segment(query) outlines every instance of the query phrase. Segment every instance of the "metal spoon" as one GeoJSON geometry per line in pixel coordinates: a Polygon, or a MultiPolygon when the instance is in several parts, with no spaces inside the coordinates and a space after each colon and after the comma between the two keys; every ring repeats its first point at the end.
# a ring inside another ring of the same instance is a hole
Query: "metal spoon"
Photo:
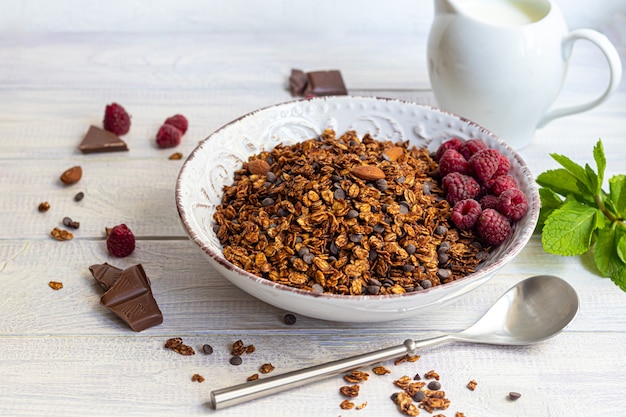
{"type": "Polygon", "coordinates": [[[407,354],[414,354],[417,350],[452,341],[502,345],[527,345],[545,340],[555,335],[571,322],[576,315],[579,307],[577,292],[566,281],[554,276],[542,275],[526,279],[511,288],[497,300],[493,306],[472,326],[461,332],[443,335],[419,341],[408,339],[401,345],[380,350],[263,379],[212,391],[210,406],[214,409],[220,409],[274,394],[362,367],[400,357],[407,354]]]}

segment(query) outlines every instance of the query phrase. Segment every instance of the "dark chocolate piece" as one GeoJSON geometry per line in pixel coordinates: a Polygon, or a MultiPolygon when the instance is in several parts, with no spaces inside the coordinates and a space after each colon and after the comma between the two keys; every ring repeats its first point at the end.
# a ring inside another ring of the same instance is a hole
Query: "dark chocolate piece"
{"type": "Polygon", "coordinates": [[[316,71],[307,73],[308,83],[304,93],[305,96],[320,96],[343,95],[347,95],[347,91],[340,71],[336,70],[331,70],[327,71],[316,71]]]}
{"type": "Polygon", "coordinates": [[[163,323],[163,317],[154,297],[150,287],[150,283],[141,264],[137,264],[122,271],[120,275],[110,288],[101,298],[101,303],[128,324],[133,330],[138,332],[159,324],[163,323]]]}
{"type": "Polygon", "coordinates": [[[306,88],[308,84],[308,75],[301,70],[296,69],[292,69],[291,74],[289,80],[290,89],[292,96],[303,96],[306,88]]]}
{"type": "Polygon", "coordinates": [[[128,147],[124,141],[114,134],[108,131],[92,125],[87,132],[78,148],[81,152],[86,154],[91,153],[123,151],[128,151],[128,147]]]}
{"type": "Polygon", "coordinates": [[[110,289],[120,277],[123,270],[107,263],[89,266],[89,270],[94,278],[102,287],[106,292],[110,289]]]}

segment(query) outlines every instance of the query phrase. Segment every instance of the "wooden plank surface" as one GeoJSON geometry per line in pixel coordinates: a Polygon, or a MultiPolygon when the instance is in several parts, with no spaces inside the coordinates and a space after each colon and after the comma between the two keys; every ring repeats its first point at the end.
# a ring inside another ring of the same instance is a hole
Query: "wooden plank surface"
{"type": "MultiPolygon", "coordinates": [[[[0,292],[0,416],[165,416],[182,415],[363,416],[400,415],[390,400],[393,378],[437,369],[452,405],[443,415],[461,411],[470,416],[521,416],[622,415],[625,360],[619,347],[626,345],[626,294],[598,275],[590,256],[564,258],[543,253],[539,235],[535,235],[517,259],[470,296],[434,311],[403,321],[365,325],[330,322],[300,317],[293,327],[282,323],[284,311],[264,304],[229,284],[210,267],[199,250],[185,235],[174,204],[174,186],[182,162],[166,159],[174,150],[156,149],[153,138],[163,119],[177,112],[189,116],[191,126],[178,150],[187,156],[201,139],[226,122],[257,108],[292,99],[284,86],[290,69],[340,68],[352,94],[387,96],[435,105],[426,72],[423,40],[388,34],[320,38],[246,34],[196,34],[96,33],[18,33],[0,38],[0,292]],[[266,361],[276,366],[276,374],[443,332],[458,331],[473,323],[504,290],[527,276],[546,273],[566,277],[579,292],[582,310],[574,322],[557,338],[534,347],[516,348],[455,344],[427,350],[416,364],[388,365],[393,373],[384,377],[372,376],[355,402],[369,402],[363,410],[340,410],[338,388],[346,383],[338,378],[216,413],[208,409],[209,390],[241,382],[266,361]],[[88,272],[89,265],[106,261],[121,267],[143,263],[165,318],[164,324],[136,334],[98,303],[101,291],[88,272]],[[89,124],[100,124],[105,103],[118,100],[132,112],[133,122],[127,153],[83,155],[75,149],[89,124]],[[125,221],[138,236],[136,253],[125,259],[110,258],[105,249],[104,228],[125,221]],[[197,350],[206,342],[214,346],[215,354],[183,357],[162,348],[166,339],[179,336],[197,350]],[[56,242],[48,234],[67,215],[82,223],[73,241],[56,242]],[[229,347],[238,338],[257,347],[240,368],[227,364],[229,347]],[[73,165],[82,165],[85,175],[79,184],[67,188],[57,181],[62,171],[73,165]],[[46,199],[53,206],[47,213],[38,213],[37,205],[46,199]],[[47,287],[50,280],[62,281],[65,288],[56,292],[47,287]],[[518,402],[506,401],[509,390],[523,393],[518,402]],[[204,384],[190,382],[194,372],[206,376],[204,384]],[[472,378],[480,383],[473,393],[464,386],[472,378]],[[72,198],[77,191],[85,191],[85,199],[78,204],[72,198]],[[591,401],[590,392],[601,389],[601,401],[591,401]]],[[[607,149],[607,176],[626,171],[626,90],[623,84],[617,94],[599,109],[553,122],[536,134],[532,145],[520,151],[535,174],[555,166],[548,153],[565,152],[578,161],[592,163],[591,148],[599,136],[607,149]]],[[[564,85],[563,101],[582,100],[601,88],[604,67],[592,48],[583,45],[572,63],[571,80],[564,85]]]]}

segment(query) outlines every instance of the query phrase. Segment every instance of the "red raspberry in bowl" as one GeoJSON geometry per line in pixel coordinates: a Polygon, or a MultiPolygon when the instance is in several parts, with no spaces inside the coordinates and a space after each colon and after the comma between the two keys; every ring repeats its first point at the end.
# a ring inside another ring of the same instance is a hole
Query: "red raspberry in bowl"
{"type": "Polygon", "coordinates": [[[105,107],[105,114],[103,124],[104,129],[119,136],[126,134],[129,130],[131,125],[130,116],[124,108],[117,103],[111,103],[105,107]]]}
{"type": "Polygon", "coordinates": [[[480,187],[474,178],[457,172],[453,172],[445,176],[442,180],[442,187],[448,201],[452,204],[454,204],[458,201],[466,199],[470,199],[476,197],[480,191],[480,187]]]}
{"type": "Polygon", "coordinates": [[[508,174],[511,164],[510,165],[510,160],[505,155],[499,154],[498,168],[494,174],[493,177],[495,177],[508,174]]]}
{"type": "Polygon", "coordinates": [[[508,175],[502,175],[497,177],[492,178],[489,182],[490,190],[493,195],[498,196],[503,192],[510,189],[518,188],[518,185],[516,181],[512,176],[508,175]]]}
{"type": "Polygon", "coordinates": [[[157,134],[156,139],[157,145],[161,148],[169,148],[177,146],[180,144],[182,136],[182,132],[177,128],[169,124],[162,125],[157,134]]]}
{"type": "Polygon", "coordinates": [[[491,194],[487,194],[482,197],[479,201],[481,206],[483,210],[488,208],[497,209],[497,207],[499,200],[495,195],[491,194]]]}
{"type": "Polygon", "coordinates": [[[451,219],[458,228],[462,230],[467,230],[471,229],[475,226],[482,211],[481,204],[477,201],[473,199],[459,200],[454,206],[451,215],[451,219]]]}
{"type": "Polygon", "coordinates": [[[449,149],[453,149],[457,151],[460,149],[463,144],[462,140],[456,137],[442,143],[437,150],[435,157],[437,161],[439,161],[444,153],[449,149]]]}
{"type": "Polygon", "coordinates": [[[515,221],[521,219],[528,209],[528,204],[527,199],[523,192],[516,188],[512,188],[505,191],[500,194],[497,210],[509,219],[515,221]]]}
{"type": "Polygon", "coordinates": [[[188,128],[188,121],[186,117],[180,114],[176,114],[176,115],[170,117],[165,120],[164,124],[167,124],[175,127],[179,130],[180,130],[183,135],[185,134],[188,128]]]}
{"type": "Polygon", "coordinates": [[[110,254],[117,257],[125,257],[131,254],[135,248],[135,237],[131,230],[123,223],[112,228],[109,232],[106,242],[107,248],[110,254]]]}
{"type": "Polygon", "coordinates": [[[471,139],[464,142],[462,146],[460,147],[459,152],[468,160],[474,154],[480,151],[488,148],[486,144],[480,139],[471,139]]]}
{"type": "Polygon", "coordinates": [[[475,153],[469,158],[468,163],[476,179],[481,182],[485,182],[491,178],[498,169],[500,153],[496,150],[492,149],[485,149],[475,153]]]}
{"type": "Polygon", "coordinates": [[[454,172],[458,172],[462,174],[469,174],[470,167],[467,160],[457,151],[453,149],[447,149],[443,154],[439,160],[439,169],[441,177],[444,177],[450,173],[454,172]]]}
{"type": "Polygon", "coordinates": [[[508,219],[496,210],[492,209],[484,209],[478,219],[476,227],[481,238],[489,245],[499,245],[505,241],[511,234],[512,230],[508,219]]]}

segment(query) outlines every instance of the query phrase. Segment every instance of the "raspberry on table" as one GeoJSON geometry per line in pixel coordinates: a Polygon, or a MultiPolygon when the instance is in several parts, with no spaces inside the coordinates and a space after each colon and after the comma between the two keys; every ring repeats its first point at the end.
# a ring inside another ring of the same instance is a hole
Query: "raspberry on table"
{"type": "Polygon", "coordinates": [[[453,149],[449,149],[444,152],[439,161],[439,169],[441,177],[444,177],[450,173],[454,172],[458,172],[462,174],[469,174],[470,168],[467,160],[457,151],[453,149]]]}
{"type": "Polygon", "coordinates": [[[448,140],[442,143],[438,149],[437,150],[435,157],[437,161],[439,161],[444,153],[449,149],[453,149],[457,151],[458,151],[463,144],[462,140],[456,137],[453,138],[448,140]]]}
{"type": "Polygon", "coordinates": [[[501,175],[493,178],[489,182],[490,190],[493,195],[498,196],[503,192],[509,189],[519,188],[517,182],[512,176],[508,175],[501,175]]]}
{"type": "Polygon", "coordinates": [[[125,257],[131,254],[135,248],[135,237],[131,230],[123,223],[112,228],[109,233],[106,240],[107,248],[110,254],[117,257],[125,257]]]}
{"type": "Polygon", "coordinates": [[[480,151],[488,148],[486,144],[480,139],[471,139],[464,142],[462,146],[459,148],[459,152],[468,160],[474,154],[480,151]]]}
{"type": "Polygon", "coordinates": [[[114,102],[106,106],[103,124],[104,129],[116,135],[120,136],[128,133],[131,123],[130,116],[124,108],[119,104],[114,102]]]}
{"type": "Polygon", "coordinates": [[[522,218],[528,209],[528,204],[527,199],[523,192],[516,188],[512,188],[505,191],[500,194],[497,209],[498,211],[512,221],[516,221],[522,218]]]}
{"type": "Polygon", "coordinates": [[[452,210],[451,219],[458,228],[462,230],[467,230],[471,229],[475,226],[482,211],[481,204],[477,201],[473,199],[467,199],[456,202],[452,210]]]}
{"type": "Polygon", "coordinates": [[[164,124],[170,125],[175,127],[179,130],[180,130],[183,135],[185,134],[188,128],[188,121],[186,117],[180,114],[176,114],[176,115],[170,117],[165,120],[164,124]]]}
{"type": "Polygon", "coordinates": [[[493,209],[485,209],[479,217],[476,225],[478,233],[485,242],[490,245],[499,245],[505,241],[510,236],[512,232],[511,226],[509,220],[504,215],[493,209]]]}
{"type": "Polygon", "coordinates": [[[453,172],[445,176],[442,180],[442,187],[445,194],[446,192],[446,198],[451,204],[455,204],[458,201],[476,197],[480,191],[480,186],[475,179],[470,176],[462,174],[457,172],[453,172]]]}
{"type": "Polygon", "coordinates": [[[160,128],[157,134],[156,139],[157,145],[161,148],[169,148],[177,146],[180,144],[182,136],[182,132],[177,128],[169,124],[163,124],[160,128]]]}
{"type": "Polygon", "coordinates": [[[475,178],[480,182],[484,182],[490,179],[498,169],[500,153],[496,150],[492,149],[485,149],[475,153],[469,158],[468,163],[472,171],[475,178]]]}

